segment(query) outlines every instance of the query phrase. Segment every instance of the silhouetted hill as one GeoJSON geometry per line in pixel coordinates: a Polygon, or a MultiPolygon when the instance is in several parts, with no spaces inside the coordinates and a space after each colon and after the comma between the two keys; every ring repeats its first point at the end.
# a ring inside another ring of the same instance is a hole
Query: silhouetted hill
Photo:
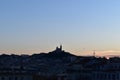
{"type": "Polygon", "coordinates": [[[64,52],[66,51],[62,50],[62,46],[59,47],[61,48],[56,47],[56,50],[53,51],[48,53],[47,56],[47,57],[56,58],[62,58],[67,57],[76,56],[68,52],[64,52]]]}
{"type": "Polygon", "coordinates": [[[66,52],[62,51],[60,52],[52,51],[54,52],[49,52],[46,56],[46,57],[53,58],[61,58],[68,57],[75,56],[75,55],[68,53],[70,52],[66,52]]]}
{"type": "Polygon", "coordinates": [[[66,58],[64,57],[76,56],[72,54],[71,53],[62,51],[63,52],[56,52],[52,51],[54,52],[44,53],[34,54],[29,57],[36,58],[38,59],[39,57],[39,59],[44,58],[49,58],[54,59],[57,58],[55,59],[60,58],[66,58]]]}
{"type": "Polygon", "coordinates": [[[45,58],[58,59],[63,59],[61,58],[76,56],[68,52],[66,52],[63,50],[62,49],[62,45],[61,48],[56,47],[56,50],[55,50],[51,52],[46,53],[34,54],[30,57],[35,58],[45,58]]]}

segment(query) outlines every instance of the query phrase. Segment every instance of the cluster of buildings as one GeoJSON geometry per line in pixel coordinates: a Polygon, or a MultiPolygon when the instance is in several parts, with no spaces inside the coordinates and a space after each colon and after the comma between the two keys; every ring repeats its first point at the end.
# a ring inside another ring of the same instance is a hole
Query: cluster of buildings
{"type": "Polygon", "coordinates": [[[62,50],[62,46],[59,47],[61,48],[57,47],[54,51],[47,53],[35,54],[30,56],[28,55],[20,55],[22,56],[14,55],[1,55],[0,58],[0,80],[120,80],[120,58],[116,57],[114,57],[109,59],[98,57],[90,56],[84,57],[86,56],[76,56],[62,50]]]}
{"type": "MultiPolygon", "coordinates": [[[[120,58],[111,58],[111,59],[115,59],[114,60],[113,60],[111,61],[104,58],[99,58],[101,59],[93,57],[88,57],[92,59],[86,63],[82,64],[78,62],[71,65],[71,67],[67,68],[69,69],[65,71],[67,72],[64,72],[60,74],[59,75],[59,79],[57,80],[120,80],[120,61],[119,63],[120,58]],[[116,59],[118,59],[118,62],[114,62],[114,61],[116,59]],[[95,59],[99,59],[98,61],[95,59]]],[[[87,59],[89,58],[85,58],[83,59],[87,59]]]]}

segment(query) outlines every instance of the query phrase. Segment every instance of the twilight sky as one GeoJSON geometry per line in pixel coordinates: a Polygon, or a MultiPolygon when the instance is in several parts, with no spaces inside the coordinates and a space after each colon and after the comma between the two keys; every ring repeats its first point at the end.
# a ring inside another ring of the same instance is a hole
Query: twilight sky
{"type": "Polygon", "coordinates": [[[0,0],[0,53],[7,53],[12,54],[10,53],[23,54],[28,54],[44,52],[48,52],[54,50],[55,47],[61,45],[59,44],[63,44],[63,48],[67,51],[73,53],[77,55],[92,55],[92,51],[96,49],[96,55],[120,55],[120,0],[0,0]]]}

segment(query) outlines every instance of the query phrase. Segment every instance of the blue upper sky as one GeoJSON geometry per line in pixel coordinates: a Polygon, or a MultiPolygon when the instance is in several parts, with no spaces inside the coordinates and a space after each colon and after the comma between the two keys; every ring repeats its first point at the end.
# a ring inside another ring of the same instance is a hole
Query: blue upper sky
{"type": "Polygon", "coordinates": [[[29,54],[43,52],[47,52],[53,50],[57,45],[62,44],[63,44],[65,50],[66,50],[75,54],[80,55],[92,55],[92,50],[96,50],[97,55],[113,55],[118,54],[119,56],[120,48],[120,1],[118,0],[66,0],[0,0],[0,53],[13,53],[22,54],[27,53],[29,54]]]}

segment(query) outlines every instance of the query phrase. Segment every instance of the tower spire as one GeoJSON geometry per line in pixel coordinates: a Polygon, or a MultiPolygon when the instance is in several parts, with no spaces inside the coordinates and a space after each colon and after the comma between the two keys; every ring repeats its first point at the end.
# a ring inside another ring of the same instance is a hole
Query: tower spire
{"type": "Polygon", "coordinates": [[[60,45],[60,50],[62,50],[62,45],[60,45]]]}

